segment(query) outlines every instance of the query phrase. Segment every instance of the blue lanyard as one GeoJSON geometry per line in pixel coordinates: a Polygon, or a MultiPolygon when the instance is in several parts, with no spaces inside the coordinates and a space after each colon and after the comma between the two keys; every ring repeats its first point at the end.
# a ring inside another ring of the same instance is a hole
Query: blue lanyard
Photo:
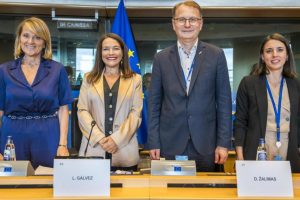
{"type": "Polygon", "coordinates": [[[187,86],[187,82],[191,76],[192,72],[194,67],[195,59],[196,56],[195,56],[191,65],[190,69],[188,73],[188,75],[186,78],[184,72],[183,74],[184,78],[186,86],[187,86]]]}
{"type": "Polygon", "coordinates": [[[278,102],[278,107],[276,110],[276,104],[275,104],[271,89],[270,88],[267,78],[266,77],[266,82],[267,90],[271,99],[275,115],[276,124],[277,134],[277,142],[280,142],[280,121],[281,109],[282,95],[284,82],[284,78],[282,77],[280,85],[279,95],[278,102]]]}

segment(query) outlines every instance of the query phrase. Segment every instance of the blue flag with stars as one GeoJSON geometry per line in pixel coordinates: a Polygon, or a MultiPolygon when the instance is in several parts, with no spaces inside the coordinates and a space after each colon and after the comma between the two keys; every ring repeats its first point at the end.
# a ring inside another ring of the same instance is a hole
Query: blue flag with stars
{"type": "MultiPolygon", "coordinates": [[[[135,72],[139,74],[141,74],[140,70],[140,66],[138,56],[135,45],[135,41],[132,33],[131,28],[127,14],[125,8],[123,0],[120,0],[117,11],[115,15],[114,21],[113,23],[111,32],[116,34],[120,36],[123,40],[128,48],[128,55],[131,69],[135,72]]],[[[146,105],[144,99],[144,103],[142,113],[142,122],[140,127],[138,131],[138,140],[139,144],[145,144],[147,140],[147,110],[146,105]]]]}

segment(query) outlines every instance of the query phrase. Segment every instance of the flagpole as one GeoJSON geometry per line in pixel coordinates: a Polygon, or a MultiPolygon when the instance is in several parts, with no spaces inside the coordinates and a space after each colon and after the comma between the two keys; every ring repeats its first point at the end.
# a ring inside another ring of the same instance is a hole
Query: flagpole
{"type": "MultiPolygon", "coordinates": [[[[132,70],[136,73],[141,75],[139,57],[138,58],[138,53],[136,49],[134,37],[131,28],[130,24],[126,11],[124,3],[124,0],[120,0],[119,3],[114,19],[114,21],[112,27],[111,32],[116,34],[120,36],[121,37],[128,48],[128,54],[130,66],[132,70]]],[[[139,144],[145,144],[147,140],[147,110],[145,109],[145,105],[144,103],[142,114],[142,120],[141,125],[138,131],[138,140],[139,144]]]]}

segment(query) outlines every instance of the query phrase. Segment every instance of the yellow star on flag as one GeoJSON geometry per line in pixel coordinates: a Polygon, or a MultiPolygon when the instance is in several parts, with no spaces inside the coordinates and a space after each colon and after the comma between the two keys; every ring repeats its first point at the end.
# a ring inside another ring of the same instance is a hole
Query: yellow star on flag
{"type": "Polygon", "coordinates": [[[129,48],[128,55],[129,59],[130,57],[134,57],[134,51],[131,51],[129,48]]]}

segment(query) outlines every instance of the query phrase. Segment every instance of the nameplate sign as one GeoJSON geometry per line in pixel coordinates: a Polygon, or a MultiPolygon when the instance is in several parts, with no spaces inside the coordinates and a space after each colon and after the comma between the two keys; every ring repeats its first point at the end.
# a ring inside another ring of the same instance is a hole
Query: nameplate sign
{"type": "Polygon", "coordinates": [[[196,176],[196,168],[195,161],[193,160],[152,160],[151,163],[151,175],[157,175],[161,176],[164,175],[168,175],[175,176],[173,175],[184,176],[196,176]]]}
{"type": "Polygon", "coordinates": [[[110,196],[110,160],[100,159],[54,159],[54,182],[53,180],[54,195],[55,197],[60,196],[71,196],[75,197],[90,196],[99,197],[106,196],[106,197],[110,196]]]}
{"type": "Polygon", "coordinates": [[[293,197],[293,187],[291,169],[289,161],[236,161],[236,170],[237,180],[238,196],[241,197],[293,197]]]}
{"type": "Polygon", "coordinates": [[[60,29],[64,29],[81,30],[97,30],[98,26],[97,22],[91,21],[76,21],[60,20],[61,21],[57,21],[57,28],[60,29]]]}
{"type": "Polygon", "coordinates": [[[34,174],[34,170],[30,162],[28,161],[0,161],[0,176],[33,176],[34,174]]]}

